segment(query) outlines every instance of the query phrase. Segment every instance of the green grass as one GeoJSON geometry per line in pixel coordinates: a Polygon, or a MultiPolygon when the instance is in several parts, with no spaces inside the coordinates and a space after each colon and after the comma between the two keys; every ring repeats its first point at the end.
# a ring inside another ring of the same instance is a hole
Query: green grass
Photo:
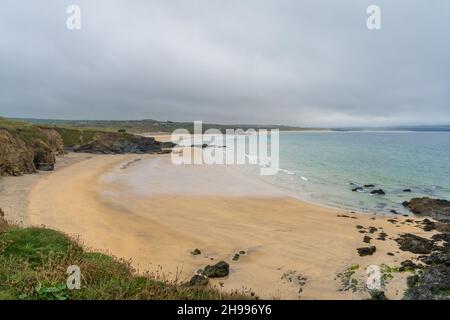
{"type": "Polygon", "coordinates": [[[246,299],[250,298],[237,292],[222,292],[210,287],[190,287],[186,285],[161,279],[149,273],[139,274],[132,268],[131,263],[102,253],[92,252],[86,252],[78,242],[59,232],[53,230],[41,228],[30,228],[6,227],[0,228],[0,300],[59,300],[80,299],[87,300],[156,299],[161,300],[172,299],[246,299]],[[80,267],[81,273],[81,290],[69,290],[66,285],[67,277],[67,267],[73,265],[80,267]]]}
{"type": "Polygon", "coordinates": [[[7,257],[13,256],[18,259],[26,259],[30,264],[35,265],[47,261],[53,257],[60,257],[66,255],[74,244],[71,241],[68,237],[54,230],[38,228],[33,228],[23,229],[15,228],[0,235],[0,244],[3,248],[2,252],[2,256],[7,257]]]}
{"type": "Polygon", "coordinates": [[[25,122],[8,120],[4,119],[0,119],[0,129],[4,129],[18,136],[27,143],[31,143],[37,140],[41,140],[45,141],[47,139],[43,132],[39,128],[38,126],[34,126],[33,124],[25,122]]]}

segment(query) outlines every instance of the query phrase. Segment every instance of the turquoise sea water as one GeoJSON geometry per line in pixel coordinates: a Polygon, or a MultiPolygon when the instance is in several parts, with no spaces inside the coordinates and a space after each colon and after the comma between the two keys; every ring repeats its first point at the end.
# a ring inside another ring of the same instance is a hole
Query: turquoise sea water
{"type": "Polygon", "coordinates": [[[401,203],[415,196],[426,196],[450,199],[450,133],[446,132],[305,132],[301,133],[283,132],[280,136],[280,172],[275,176],[265,177],[266,180],[287,189],[301,198],[331,206],[367,212],[388,212],[392,209],[406,213],[401,203]],[[367,188],[362,192],[351,192],[355,185],[373,184],[387,193],[383,196],[369,194],[372,188],[367,188]],[[407,188],[412,190],[411,194],[402,191],[407,188]]]}

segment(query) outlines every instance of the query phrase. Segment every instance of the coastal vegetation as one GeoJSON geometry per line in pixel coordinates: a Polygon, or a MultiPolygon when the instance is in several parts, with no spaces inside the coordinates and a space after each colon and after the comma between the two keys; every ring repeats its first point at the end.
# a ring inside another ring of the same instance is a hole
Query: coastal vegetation
{"type": "MultiPolygon", "coordinates": [[[[186,129],[193,134],[195,125],[191,122],[162,121],[150,119],[138,120],[62,120],[40,119],[23,119],[29,122],[37,125],[54,126],[67,129],[100,130],[108,132],[119,132],[140,133],[155,132],[170,133],[177,129],[186,129]]],[[[207,130],[212,128],[222,130],[239,128],[245,130],[250,129],[280,129],[281,131],[320,130],[320,128],[308,128],[296,126],[276,125],[234,124],[225,125],[221,124],[203,123],[203,129],[207,130]]]]}
{"type": "Polygon", "coordinates": [[[79,240],[71,238],[63,233],[54,230],[42,228],[23,228],[9,225],[0,217],[0,300],[76,300],[80,299],[99,300],[111,299],[115,300],[140,299],[152,300],[191,299],[199,300],[208,299],[249,299],[249,297],[237,292],[223,292],[207,286],[205,281],[201,282],[179,283],[175,281],[170,282],[163,277],[149,273],[138,274],[132,267],[130,261],[125,261],[103,253],[86,251],[79,240]],[[81,288],[70,290],[67,285],[67,268],[73,265],[79,266],[81,273],[81,288]]]}

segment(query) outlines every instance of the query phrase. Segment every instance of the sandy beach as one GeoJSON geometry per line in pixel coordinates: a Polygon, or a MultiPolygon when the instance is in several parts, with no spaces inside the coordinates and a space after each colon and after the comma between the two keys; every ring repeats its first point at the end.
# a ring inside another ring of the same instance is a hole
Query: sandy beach
{"type": "MultiPolygon", "coordinates": [[[[230,274],[227,278],[213,281],[213,285],[229,290],[252,292],[262,298],[293,299],[360,299],[368,296],[366,292],[339,291],[342,282],[338,275],[352,265],[360,265],[358,274],[365,282],[365,268],[370,264],[398,266],[402,260],[414,258],[413,254],[399,250],[394,238],[401,232],[409,232],[428,237],[420,228],[404,222],[404,217],[396,217],[398,224],[388,221],[390,217],[351,213],[302,202],[286,196],[268,186],[255,181],[251,182],[231,168],[226,169],[206,166],[173,166],[168,155],[101,155],[69,154],[58,160],[59,164],[54,172],[1,180],[2,195],[0,199],[9,221],[20,221],[26,225],[51,227],[81,238],[87,247],[108,252],[120,258],[131,259],[136,268],[158,273],[172,280],[186,281],[199,269],[222,260],[230,262],[230,274]],[[368,245],[362,241],[365,234],[372,237],[371,245],[376,245],[375,255],[360,257],[356,249],[368,245]],[[129,180],[134,175],[142,175],[141,184],[129,180]],[[385,241],[376,239],[380,232],[388,233],[385,241]],[[231,259],[239,251],[245,251],[236,262],[231,259]],[[200,249],[201,255],[190,254],[196,248],[200,249]],[[377,228],[376,232],[368,233],[369,226],[377,228]]],[[[401,298],[405,285],[405,275],[391,281],[385,292],[390,299],[401,298]]]]}

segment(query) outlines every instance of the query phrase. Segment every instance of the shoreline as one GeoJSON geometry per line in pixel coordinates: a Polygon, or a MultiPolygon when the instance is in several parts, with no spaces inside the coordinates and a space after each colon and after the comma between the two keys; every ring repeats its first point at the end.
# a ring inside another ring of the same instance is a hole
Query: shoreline
{"type": "MultiPolygon", "coordinates": [[[[192,195],[180,193],[156,194],[149,196],[131,195],[127,186],[106,181],[102,177],[113,171],[125,172],[142,161],[134,162],[138,157],[145,160],[162,159],[163,155],[134,155],[84,155],[84,159],[59,167],[52,173],[39,174],[28,195],[20,193],[28,201],[27,212],[30,224],[35,226],[44,225],[82,238],[87,247],[109,252],[121,258],[132,259],[135,267],[142,271],[161,272],[171,279],[187,280],[201,267],[223,260],[230,263],[231,273],[227,278],[212,281],[213,285],[222,286],[226,290],[251,290],[262,298],[297,299],[360,299],[368,296],[366,292],[339,291],[339,281],[335,277],[353,263],[363,266],[374,263],[379,264],[398,265],[402,260],[414,258],[414,254],[399,251],[393,239],[402,231],[428,236],[420,228],[401,224],[404,219],[397,217],[399,224],[393,225],[386,217],[355,213],[322,207],[290,198],[265,196],[223,197],[212,195],[192,195]],[[378,251],[372,256],[360,257],[355,249],[367,246],[362,240],[364,235],[357,229],[361,225],[365,228],[373,227],[388,234],[390,238],[383,241],[375,240],[376,234],[370,235],[378,251]],[[232,260],[233,254],[242,250],[247,252],[237,261],[232,260]],[[203,253],[194,257],[190,252],[198,247],[203,253]],[[386,252],[393,252],[396,256],[388,256],[386,252]],[[306,283],[297,281],[304,276],[306,283]],[[113,195],[107,193],[111,191],[117,192],[113,195]]],[[[399,298],[398,291],[405,287],[405,281],[396,280],[396,285],[386,293],[391,299],[399,298]]]]}

